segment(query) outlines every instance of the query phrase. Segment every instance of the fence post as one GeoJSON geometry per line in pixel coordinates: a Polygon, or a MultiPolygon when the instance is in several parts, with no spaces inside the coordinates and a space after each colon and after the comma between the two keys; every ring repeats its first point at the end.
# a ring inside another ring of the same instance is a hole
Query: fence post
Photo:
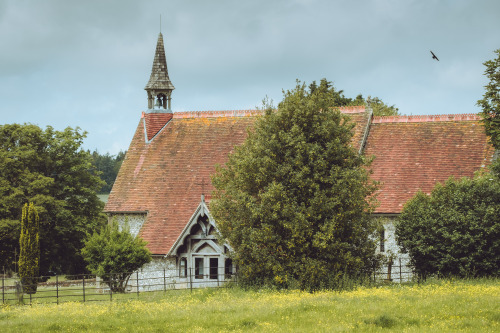
{"type": "Polygon", "coordinates": [[[4,270],[4,274],[2,276],[2,304],[6,303],[5,302],[5,285],[4,281],[5,277],[5,268],[4,270]]]}
{"type": "Polygon", "coordinates": [[[402,262],[400,257],[399,260],[399,267],[400,279],[400,283],[402,283],[402,262]]]}
{"type": "Polygon", "coordinates": [[[165,267],[163,270],[163,274],[164,288],[164,293],[166,290],[166,276],[165,267]]]}
{"type": "Polygon", "coordinates": [[[190,286],[190,290],[192,294],[193,285],[192,278],[192,269],[190,266],[189,270],[190,286]]]}
{"type": "Polygon", "coordinates": [[[138,269],[136,272],[136,281],[137,293],[138,298],[139,296],[139,282],[138,269]]]}
{"type": "Polygon", "coordinates": [[[58,286],[59,288],[58,281],[58,275],[56,275],[56,303],[59,304],[59,290],[58,286]]]}
{"type": "Polygon", "coordinates": [[[110,273],[109,276],[109,281],[110,297],[110,303],[112,300],[112,281],[111,283],[112,279],[112,273],[110,273]]]}
{"type": "Polygon", "coordinates": [[[85,275],[83,275],[82,283],[83,289],[83,302],[85,302],[85,275]]]}

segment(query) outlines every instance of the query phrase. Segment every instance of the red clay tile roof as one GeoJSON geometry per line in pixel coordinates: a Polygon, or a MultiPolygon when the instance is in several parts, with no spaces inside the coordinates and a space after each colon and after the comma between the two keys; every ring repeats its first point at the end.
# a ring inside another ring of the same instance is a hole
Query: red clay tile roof
{"type": "MultiPolygon", "coordinates": [[[[200,197],[203,191],[208,202],[213,188],[210,182],[210,176],[215,170],[215,165],[224,163],[235,145],[241,144],[246,137],[247,129],[252,126],[259,111],[251,110],[232,111],[183,112],[173,113],[171,120],[167,114],[155,113],[144,114],[137,128],[106,205],[105,211],[109,213],[118,212],[148,212],[146,221],[139,234],[148,242],[148,248],[155,254],[166,254],[179,236],[200,202],[200,197]]],[[[349,114],[356,124],[353,141],[354,147],[359,148],[368,119],[364,111],[364,107],[341,109],[349,114]]]]}
{"type": "Polygon", "coordinates": [[[173,115],[172,113],[143,113],[142,118],[144,118],[146,131],[146,135],[147,141],[151,141],[156,134],[172,119],[173,115]]]}
{"type": "Polygon", "coordinates": [[[486,135],[477,115],[444,115],[442,116],[410,116],[388,117],[374,117],[372,123],[365,150],[365,155],[374,155],[375,159],[372,165],[373,173],[372,177],[382,183],[378,195],[380,206],[376,209],[375,213],[400,213],[405,202],[413,196],[419,190],[429,193],[438,181],[442,183],[451,176],[458,178],[466,176],[471,177],[475,171],[479,170],[490,163],[494,150],[488,143],[486,135]]]}

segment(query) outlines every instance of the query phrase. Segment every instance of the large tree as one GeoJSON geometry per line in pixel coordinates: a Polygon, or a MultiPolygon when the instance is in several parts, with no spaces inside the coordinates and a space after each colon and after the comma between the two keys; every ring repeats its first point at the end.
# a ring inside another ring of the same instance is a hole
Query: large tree
{"type": "MultiPolygon", "coordinates": [[[[374,116],[396,116],[400,115],[399,110],[395,105],[388,105],[384,103],[381,99],[377,97],[371,98],[370,96],[365,100],[361,93],[354,98],[349,98],[344,96],[343,90],[336,90],[331,83],[327,83],[330,85],[333,102],[335,106],[358,106],[363,105],[368,106],[368,103],[372,110],[374,116]]],[[[314,80],[309,86],[309,91],[313,92],[319,87],[314,80]]]]}
{"type": "Polygon", "coordinates": [[[86,133],[78,129],[67,128],[59,132],[49,126],[44,130],[35,125],[27,124],[0,125],[0,238],[0,252],[10,254],[1,258],[1,265],[13,270],[14,255],[19,252],[19,237],[22,205],[27,202],[33,202],[37,208],[40,219],[40,272],[43,276],[50,270],[62,273],[78,273],[85,269],[85,264],[79,253],[86,233],[99,227],[106,220],[102,213],[103,203],[98,199],[96,192],[103,183],[93,169],[90,154],[80,148],[86,133]],[[14,243],[12,237],[16,239],[14,243]]]}
{"type": "Polygon", "coordinates": [[[291,282],[297,282],[301,288],[312,290],[322,287],[333,287],[343,277],[350,277],[369,272],[376,260],[374,240],[370,238],[375,229],[374,222],[367,217],[371,209],[370,196],[374,190],[374,183],[370,181],[365,159],[351,145],[353,125],[347,117],[334,108],[341,99],[331,83],[324,79],[318,85],[312,85],[307,90],[305,84],[298,83],[295,89],[285,92],[283,101],[279,103],[277,110],[270,106],[256,123],[245,142],[234,150],[224,167],[219,167],[212,180],[215,188],[214,198],[211,202],[211,210],[217,222],[221,235],[234,249],[233,255],[239,270],[239,281],[249,284],[272,284],[283,287],[289,286],[291,282]]]}
{"type": "Polygon", "coordinates": [[[122,163],[125,157],[126,152],[121,151],[116,155],[111,155],[108,153],[101,155],[96,149],[91,155],[95,166],[97,170],[101,172],[100,177],[105,183],[98,192],[102,194],[110,193],[119,170],[122,163]]]}
{"type": "Polygon", "coordinates": [[[485,92],[482,99],[476,103],[482,108],[480,115],[482,116],[485,127],[486,133],[490,138],[491,142],[495,148],[500,150],[500,48],[494,51],[497,55],[496,59],[490,60],[485,62],[486,69],[484,74],[489,79],[488,83],[485,87],[485,92]]]}
{"type": "Polygon", "coordinates": [[[419,192],[410,200],[406,203],[396,226],[396,235],[398,244],[404,251],[408,253],[418,275],[424,278],[431,275],[467,277],[484,276],[500,276],[500,182],[494,175],[486,174],[474,178],[450,179],[443,185],[438,183],[429,195],[419,192]]]}

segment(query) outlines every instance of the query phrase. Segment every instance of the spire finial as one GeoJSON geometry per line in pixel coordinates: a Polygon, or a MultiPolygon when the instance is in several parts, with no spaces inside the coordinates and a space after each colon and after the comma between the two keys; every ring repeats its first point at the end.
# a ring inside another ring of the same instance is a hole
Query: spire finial
{"type": "Polygon", "coordinates": [[[161,32],[161,13],[160,15],[160,34],[161,32]]]}

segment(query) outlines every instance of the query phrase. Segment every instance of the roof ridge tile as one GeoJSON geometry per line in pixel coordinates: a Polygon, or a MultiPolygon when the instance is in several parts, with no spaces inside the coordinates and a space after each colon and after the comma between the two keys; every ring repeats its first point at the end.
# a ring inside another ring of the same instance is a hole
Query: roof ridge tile
{"type": "Polygon", "coordinates": [[[380,123],[391,123],[414,122],[433,122],[456,121],[474,121],[481,120],[481,117],[477,114],[471,113],[469,114],[453,114],[431,115],[409,115],[393,116],[374,116],[372,122],[373,124],[380,123]]]}

